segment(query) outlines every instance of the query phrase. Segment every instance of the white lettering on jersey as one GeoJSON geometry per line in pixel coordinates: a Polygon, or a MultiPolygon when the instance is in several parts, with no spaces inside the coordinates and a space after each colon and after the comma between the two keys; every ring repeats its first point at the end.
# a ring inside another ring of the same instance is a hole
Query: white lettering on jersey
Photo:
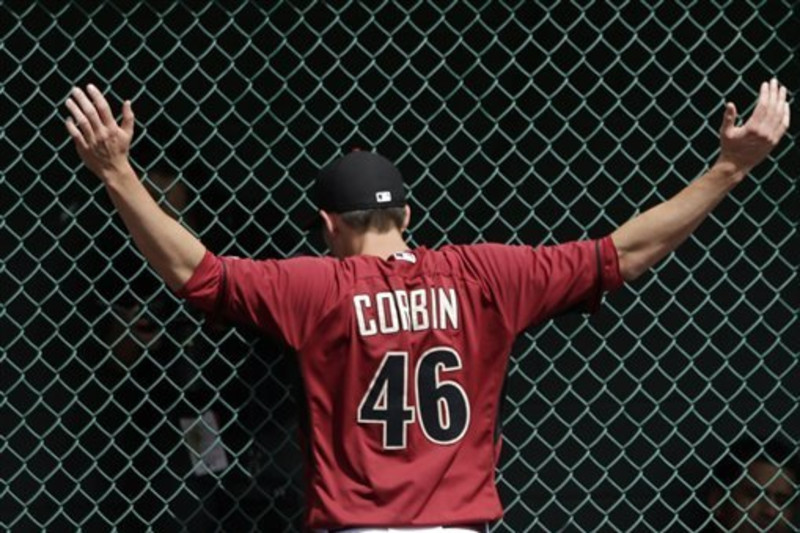
{"type": "Polygon", "coordinates": [[[432,329],[459,329],[459,307],[455,289],[451,288],[434,287],[426,289],[417,289],[410,291],[400,290],[380,292],[375,294],[358,294],[353,297],[353,302],[359,335],[363,337],[379,334],[392,334],[401,331],[422,331],[432,329]]]}
{"type": "Polygon", "coordinates": [[[412,324],[412,330],[417,331],[429,329],[429,318],[427,306],[427,293],[425,289],[418,289],[410,292],[410,301],[412,324]]]}
{"type": "Polygon", "coordinates": [[[401,326],[404,331],[408,331],[410,328],[410,320],[411,322],[409,306],[408,295],[406,291],[399,290],[395,292],[395,303],[396,303],[401,322],[401,326]]]}
{"type": "Polygon", "coordinates": [[[369,295],[361,294],[363,295],[356,295],[353,300],[358,324],[359,332],[361,336],[368,336],[377,334],[377,330],[374,319],[370,318],[368,323],[365,322],[365,307],[369,308],[371,305],[369,295]]]}
{"type": "Polygon", "coordinates": [[[398,319],[398,314],[393,293],[389,292],[380,292],[376,296],[379,330],[383,333],[396,333],[399,329],[400,325],[398,319]]]}
{"type": "Polygon", "coordinates": [[[438,325],[437,300],[435,293],[436,289],[432,287],[431,291],[430,306],[431,326],[432,329],[438,329],[438,325]]]}
{"type": "Polygon", "coordinates": [[[439,305],[439,318],[438,323],[444,325],[440,329],[444,329],[449,322],[450,329],[458,329],[458,310],[456,294],[455,290],[451,288],[446,290],[443,288],[438,288],[438,296],[437,300],[439,305]]]}

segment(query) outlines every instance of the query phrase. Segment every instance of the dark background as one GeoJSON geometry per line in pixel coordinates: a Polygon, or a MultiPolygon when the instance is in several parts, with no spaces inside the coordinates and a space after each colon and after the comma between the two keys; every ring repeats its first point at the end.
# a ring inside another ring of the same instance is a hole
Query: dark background
{"type": "MultiPolygon", "coordinates": [[[[15,531],[172,527],[175,508],[164,502],[170,490],[185,495],[185,465],[158,466],[180,448],[141,434],[143,426],[175,437],[168,420],[191,388],[165,378],[172,356],[150,353],[136,371],[108,377],[108,341],[99,332],[122,296],[169,310],[154,318],[169,330],[175,358],[200,371],[206,403],[228,413],[224,439],[232,467],[199,491],[215,507],[209,522],[262,530],[288,528],[299,516],[298,470],[288,361],[247,331],[211,331],[157,284],[132,248],[97,180],[81,165],[62,124],[69,87],[93,82],[106,92],[115,110],[129,97],[138,119],[133,158],[142,171],[164,165],[177,171],[192,193],[189,208],[199,235],[216,252],[269,258],[325,251],[299,227],[313,209],[305,194],[317,169],[353,147],[377,150],[397,163],[411,189],[412,243],[431,245],[485,241],[538,244],[605,235],[636,213],[672,195],[714,161],[724,100],[735,101],[741,114],[751,110],[759,83],[776,74],[794,95],[798,91],[797,16],[790,1],[682,7],[669,2],[621,6],[494,2],[418,3],[407,9],[388,2],[373,10],[356,3],[181,3],[161,10],[138,3],[3,2],[0,6],[0,124],[0,269],[2,352],[0,371],[0,524],[15,531]],[[187,334],[207,347],[199,360],[178,349],[187,334]],[[166,395],[147,394],[152,383],[161,383],[166,395]],[[159,487],[155,479],[162,473],[179,472],[159,487]]],[[[681,249],[646,276],[610,297],[595,317],[565,316],[521,336],[513,354],[499,485],[508,513],[496,531],[697,529],[703,520],[702,493],[711,466],[743,433],[800,442],[800,353],[797,222],[799,217],[797,119],[786,138],[681,249]]]]}

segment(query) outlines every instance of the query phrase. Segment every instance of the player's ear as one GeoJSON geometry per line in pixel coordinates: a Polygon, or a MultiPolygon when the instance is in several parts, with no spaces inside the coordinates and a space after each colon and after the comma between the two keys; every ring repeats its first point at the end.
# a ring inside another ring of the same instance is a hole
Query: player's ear
{"type": "Polygon", "coordinates": [[[324,210],[320,210],[319,212],[322,223],[322,228],[326,230],[330,235],[335,235],[337,227],[333,216],[324,210]]]}
{"type": "Polygon", "coordinates": [[[407,203],[404,207],[404,216],[403,225],[401,229],[401,231],[405,231],[408,227],[410,223],[411,212],[410,207],[407,203]]]}

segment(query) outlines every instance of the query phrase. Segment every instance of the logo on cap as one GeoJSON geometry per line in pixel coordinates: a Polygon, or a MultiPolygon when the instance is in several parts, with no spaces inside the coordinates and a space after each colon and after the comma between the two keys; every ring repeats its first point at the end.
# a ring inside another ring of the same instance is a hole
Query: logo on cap
{"type": "Polygon", "coordinates": [[[379,203],[384,203],[391,202],[392,198],[391,192],[389,191],[378,191],[380,192],[376,192],[376,201],[379,203]]]}

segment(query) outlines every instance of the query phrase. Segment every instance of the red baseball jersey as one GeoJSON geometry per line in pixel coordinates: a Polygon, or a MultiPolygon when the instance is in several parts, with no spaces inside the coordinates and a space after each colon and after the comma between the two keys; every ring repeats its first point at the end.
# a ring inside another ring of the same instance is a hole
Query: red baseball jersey
{"type": "Polygon", "coordinates": [[[444,247],[436,251],[423,248],[397,254],[388,260],[367,255],[342,259],[311,257],[261,261],[206,255],[188,282],[177,294],[205,311],[254,325],[296,351],[304,386],[304,407],[307,411],[306,446],[307,522],[312,529],[357,526],[427,526],[490,522],[503,514],[494,480],[498,445],[496,435],[503,383],[513,340],[522,330],[542,320],[571,309],[595,310],[604,292],[622,286],[616,250],[608,238],[540,248],[491,244],[444,247]]]}

